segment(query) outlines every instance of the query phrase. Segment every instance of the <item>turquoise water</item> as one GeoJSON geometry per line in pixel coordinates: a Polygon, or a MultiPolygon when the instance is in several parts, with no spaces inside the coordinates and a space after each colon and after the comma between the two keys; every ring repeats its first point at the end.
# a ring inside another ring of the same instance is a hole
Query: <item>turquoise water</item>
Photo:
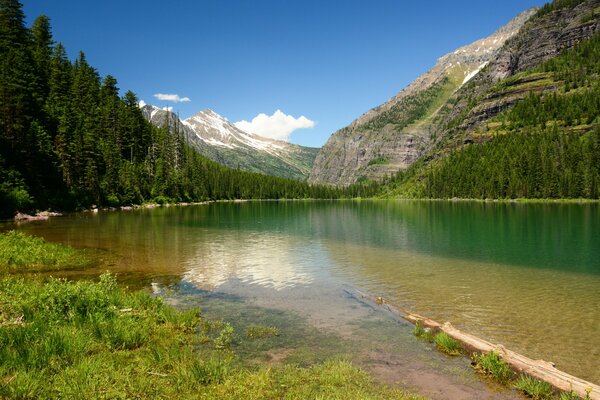
{"type": "Polygon", "coordinates": [[[19,229],[75,246],[105,249],[105,262],[93,274],[107,267],[133,282],[158,288],[180,282],[197,287],[241,296],[254,304],[299,312],[323,328],[343,331],[353,312],[343,294],[343,287],[357,287],[441,322],[448,321],[462,329],[530,356],[556,362],[559,368],[600,384],[600,214],[598,204],[532,204],[394,201],[277,202],[214,203],[209,205],[120,212],[83,213],[22,225],[19,229]]]}

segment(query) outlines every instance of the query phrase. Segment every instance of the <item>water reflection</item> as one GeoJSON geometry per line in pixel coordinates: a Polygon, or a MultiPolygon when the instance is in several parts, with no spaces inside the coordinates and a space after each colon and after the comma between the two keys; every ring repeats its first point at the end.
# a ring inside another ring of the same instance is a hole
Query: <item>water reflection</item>
{"type": "Polygon", "coordinates": [[[550,359],[566,370],[600,383],[600,260],[600,207],[596,204],[517,204],[371,201],[223,203],[206,206],[93,214],[78,214],[45,222],[25,225],[19,228],[50,239],[82,247],[102,248],[114,255],[114,261],[105,267],[121,274],[137,275],[151,283],[184,279],[201,288],[216,289],[255,299],[263,305],[275,304],[307,313],[333,326],[353,311],[339,298],[343,284],[355,285],[384,296],[401,305],[443,321],[450,321],[470,331],[534,356],[550,359]]]}
{"type": "MultiPolygon", "coordinates": [[[[205,240],[197,241],[193,246],[193,255],[184,262],[186,271],[183,275],[183,279],[197,284],[200,288],[216,289],[232,280],[236,280],[249,284],[255,284],[274,289],[281,290],[300,285],[308,285],[314,281],[316,273],[309,268],[310,264],[306,262],[306,254],[303,250],[307,245],[306,241],[291,237],[258,232],[238,232],[232,233],[221,232],[211,235],[211,240],[205,240]]],[[[319,249],[313,248],[310,253],[311,258],[319,253],[319,249]]]]}
{"type": "Polygon", "coordinates": [[[598,204],[523,204],[466,202],[364,201],[360,202],[342,202],[334,207],[315,207],[309,211],[311,226],[318,236],[334,238],[339,241],[398,250],[416,251],[429,255],[475,260],[538,268],[548,268],[596,274],[600,274],[600,208],[598,204]]]}

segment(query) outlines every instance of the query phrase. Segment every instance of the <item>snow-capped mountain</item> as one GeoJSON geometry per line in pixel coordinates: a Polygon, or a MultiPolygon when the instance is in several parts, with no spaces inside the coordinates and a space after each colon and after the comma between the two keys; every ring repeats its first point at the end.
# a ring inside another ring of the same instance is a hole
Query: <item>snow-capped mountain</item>
{"type": "Polygon", "coordinates": [[[156,126],[163,127],[168,120],[170,129],[178,129],[183,132],[190,145],[204,156],[227,166],[272,175],[304,180],[309,176],[318,149],[300,146],[242,131],[224,117],[209,109],[204,110],[184,120],[180,120],[173,112],[151,105],[145,105],[141,108],[145,117],[156,126]]]}
{"type": "Polygon", "coordinates": [[[252,133],[244,132],[226,119],[210,109],[206,109],[181,122],[198,134],[200,139],[211,145],[234,149],[238,147],[250,147],[273,154],[277,154],[289,152],[290,148],[288,143],[267,138],[252,133]]]}

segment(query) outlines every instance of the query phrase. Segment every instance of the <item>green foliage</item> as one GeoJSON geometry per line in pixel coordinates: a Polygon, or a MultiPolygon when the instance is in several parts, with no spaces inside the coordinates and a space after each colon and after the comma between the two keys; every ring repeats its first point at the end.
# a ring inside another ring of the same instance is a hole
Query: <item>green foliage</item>
{"type": "Polygon", "coordinates": [[[230,373],[231,366],[229,360],[216,359],[212,358],[204,361],[202,360],[195,361],[192,365],[191,372],[195,381],[203,385],[216,384],[221,384],[230,373]]]}
{"type": "Polygon", "coordinates": [[[528,396],[535,400],[544,400],[551,399],[553,392],[552,387],[549,383],[541,381],[526,375],[521,375],[518,380],[514,383],[514,387],[518,390],[524,393],[528,396]]]}
{"type": "Polygon", "coordinates": [[[251,338],[265,338],[275,336],[279,336],[279,328],[272,326],[256,325],[252,325],[247,328],[245,334],[246,332],[246,337],[251,338]]]}
{"type": "Polygon", "coordinates": [[[225,323],[219,335],[215,340],[215,348],[219,350],[229,350],[234,337],[234,329],[229,323],[225,323]]]}
{"type": "Polygon", "coordinates": [[[460,343],[453,339],[445,332],[440,332],[434,336],[434,341],[436,345],[437,349],[449,355],[461,355],[462,349],[460,343]]]}
{"type": "MultiPolygon", "coordinates": [[[[134,92],[128,91],[120,98],[116,79],[110,75],[102,78],[81,52],[71,64],[62,45],[53,41],[49,19],[43,15],[36,20],[31,29],[26,28],[20,2],[8,1],[0,3],[0,109],[0,218],[11,216],[15,210],[55,208],[69,209],[93,205],[108,206],[139,204],[154,199],[158,202],[198,201],[212,199],[334,198],[372,193],[373,189],[367,185],[358,185],[346,191],[332,187],[312,186],[304,182],[231,169],[203,157],[187,145],[182,131],[176,126],[157,128],[145,120],[134,92]]],[[[299,161],[298,170],[306,171],[308,162],[315,154],[307,150],[303,161],[299,161]]]]}
{"type": "Polygon", "coordinates": [[[426,90],[413,95],[407,96],[396,103],[393,107],[377,116],[361,126],[361,130],[380,130],[390,123],[398,131],[424,117],[436,101],[447,91],[447,87],[451,85],[450,80],[446,77],[426,90]]]}
{"type": "MultiPolygon", "coordinates": [[[[582,400],[582,398],[574,393],[575,392],[561,392],[558,398],[558,400],[582,400]]],[[[585,400],[589,400],[589,395],[587,395],[585,400]]]]}
{"type": "Polygon", "coordinates": [[[16,231],[10,231],[0,235],[0,272],[21,272],[42,271],[75,268],[81,268],[90,265],[91,261],[89,257],[84,253],[67,246],[61,244],[49,243],[42,239],[16,231]]]}
{"type": "Polygon", "coordinates": [[[508,364],[504,360],[500,358],[498,354],[493,351],[485,354],[473,354],[472,358],[474,362],[474,367],[477,371],[490,376],[498,382],[502,384],[506,384],[511,380],[513,373],[508,364]]]}
{"type": "Polygon", "coordinates": [[[473,198],[477,199],[494,198],[600,198],[600,34],[595,36],[537,68],[500,82],[493,90],[521,82],[527,82],[527,76],[549,77],[552,82],[564,82],[564,87],[549,92],[531,93],[510,109],[487,122],[488,129],[468,137],[458,147],[451,137],[447,143],[448,148],[430,160],[421,159],[421,163],[395,177],[388,186],[389,192],[410,197],[445,198],[473,198]]]}
{"type": "Polygon", "coordinates": [[[505,128],[513,131],[525,127],[539,127],[544,128],[548,125],[555,124],[568,127],[589,124],[600,123],[600,81],[587,90],[568,95],[559,95],[555,92],[543,97],[539,95],[532,94],[515,105],[511,110],[499,117],[505,128]]]}
{"type": "Polygon", "coordinates": [[[423,328],[419,323],[415,324],[415,327],[413,332],[415,336],[428,342],[434,342],[434,336],[431,330],[429,329],[423,328]]]}
{"type": "Polygon", "coordinates": [[[540,9],[532,18],[533,19],[539,18],[556,10],[567,8],[573,8],[578,5],[584,2],[586,0],[554,0],[545,4],[540,9]]]}
{"type": "Polygon", "coordinates": [[[118,196],[115,194],[109,194],[106,199],[106,202],[108,206],[112,207],[116,207],[120,205],[120,201],[118,196]]]}
{"type": "Polygon", "coordinates": [[[570,90],[588,86],[598,80],[598,75],[600,72],[600,35],[597,34],[588,40],[584,41],[578,45],[557,57],[551,59],[535,70],[554,73],[556,79],[564,81],[565,89],[570,90]]]}
{"type": "Polygon", "coordinates": [[[373,159],[368,162],[368,166],[375,165],[384,165],[389,163],[389,159],[386,157],[379,157],[374,159],[373,159]]]}
{"type": "Polygon", "coordinates": [[[600,127],[583,135],[562,133],[555,125],[544,129],[523,130],[523,132],[497,136],[490,143],[469,145],[441,160],[436,164],[432,164],[422,173],[424,182],[422,195],[426,197],[445,198],[459,197],[466,198],[598,198],[600,194],[600,127]]]}
{"type": "Polygon", "coordinates": [[[306,368],[291,366],[246,369],[236,366],[231,353],[213,350],[217,341],[228,341],[221,336],[232,337],[231,325],[201,319],[197,310],[177,311],[144,292],[129,292],[119,288],[113,275],[103,275],[98,282],[81,281],[73,282],[55,279],[3,277],[0,283],[0,398],[196,398],[199,394],[208,399],[277,398],[412,399],[417,398],[403,392],[374,384],[366,374],[346,361],[332,361],[306,368]],[[221,331],[218,338],[212,339],[203,334],[206,325],[221,331]]]}

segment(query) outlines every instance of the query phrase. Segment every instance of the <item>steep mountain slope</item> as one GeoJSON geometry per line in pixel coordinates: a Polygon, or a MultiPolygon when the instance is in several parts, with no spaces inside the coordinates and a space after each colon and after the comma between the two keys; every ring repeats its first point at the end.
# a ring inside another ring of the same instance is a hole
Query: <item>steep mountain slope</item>
{"type": "Polygon", "coordinates": [[[305,147],[267,138],[242,131],[223,117],[209,109],[200,112],[187,119],[182,121],[173,113],[151,105],[143,105],[142,110],[145,117],[156,126],[162,127],[168,122],[170,131],[179,131],[191,146],[201,154],[224,165],[249,171],[300,180],[306,180],[311,170],[318,149],[305,147]]]}
{"type": "Polygon", "coordinates": [[[576,197],[597,198],[600,193],[600,2],[596,0],[559,0],[545,6],[525,24],[520,32],[506,43],[493,60],[475,77],[457,91],[439,111],[431,148],[408,170],[398,175],[388,189],[391,195],[418,197],[539,197],[576,197]]]}
{"type": "Polygon", "coordinates": [[[440,58],[432,69],[418,78],[394,97],[384,104],[365,113],[347,127],[335,132],[318,154],[308,182],[348,185],[363,179],[380,180],[387,175],[408,167],[429,148],[435,126],[435,118],[439,109],[455,91],[471,79],[496,56],[499,50],[508,39],[515,35],[527,20],[536,12],[532,9],[522,13],[492,35],[456,50],[440,58]]]}
{"type": "Polygon", "coordinates": [[[446,105],[440,114],[440,119],[436,128],[439,139],[444,140],[451,131],[467,131],[489,118],[510,107],[523,98],[531,91],[538,92],[556,89],[557,85],[540,75],[527,77],[523,80],[506,81],[504,87],[495,87],[499,81],[509,78],[520,72],[532,69],[576,45],[583,40],[589,39],[600,30],[600,2],[596,0],[559,0],[548,4],[528,22],[518,34],[506,43],[489,65],[478,74],[467,84],[460,88],[446,105]]]}

